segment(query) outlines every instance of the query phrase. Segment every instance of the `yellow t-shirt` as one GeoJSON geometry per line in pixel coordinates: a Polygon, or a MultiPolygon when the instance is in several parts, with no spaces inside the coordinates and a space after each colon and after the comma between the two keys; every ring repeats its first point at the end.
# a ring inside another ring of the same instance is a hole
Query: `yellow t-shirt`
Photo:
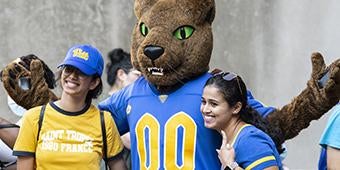
{"type": "MultiPolygon", "coordinates": [[[[36,107],[29,110],[24,114],[23,121],[20,131],[13,150],[14,150],[13,154],[17,156],[35,156],[36,164],[38,169],[88,169],[90,170],[99,169],[100,161],[103,157],[102,150],[103,146],[100,116],[99,110],[95,106],[90,105],[79,112],[73,113],[67,112],[61,109],[51,102],[46,107],[38,142],[37,140],[38,124],[41,107],[36,107]]],[[[107,139],[107,154],[109,159],[114,157],[122,151],[123,147],[117,128],[111,116],[108,112],[104,112],[105,123],[107,139]]]]}

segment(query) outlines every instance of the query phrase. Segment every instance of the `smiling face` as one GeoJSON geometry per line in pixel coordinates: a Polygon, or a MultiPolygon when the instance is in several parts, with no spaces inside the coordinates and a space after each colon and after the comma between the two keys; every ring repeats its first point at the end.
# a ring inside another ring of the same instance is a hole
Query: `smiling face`
{"type": "Polygon", "coordinates": [[[212,85],[209,85],[204,88],[202,98],[201,105],[200,109],[204,119],[204,123],[205,127],[217,130],[221,130],[228,126],[229,122],[231,122],[232,119],[236,119],[238,110],[234,107],[230,107],[230,106],[224,98],[222,93],[219,90],[219,89],[212,85]]]}
{"type": "Polygon", "coordinates": [[[82,98],[85,99],[86,96],[89,91],[95,89],[96,87],[99,83],[97,79],[93,79],[93,77],[92,76],[88,76],[84,74],[80,71],[73,67],[67,66],[63,68],[61,75],[61,85],[63,89],[63,93],[62,96],[65,95],[82,98]]]}

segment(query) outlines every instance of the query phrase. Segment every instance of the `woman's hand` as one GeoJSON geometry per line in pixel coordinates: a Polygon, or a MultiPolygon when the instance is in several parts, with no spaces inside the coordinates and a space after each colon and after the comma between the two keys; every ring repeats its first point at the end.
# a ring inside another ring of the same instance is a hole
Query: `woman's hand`
{"type": "Polygon", "coordinates": [[[219,158],[222,165],[223,169],[228,165],[231,165],[235,160],[235,152],[233,147],[228,143],[227,138],[227,137],[224,131],[221,131],[221,134],[223,138],[221,147],[219,148],[221,149],[216,149],[219,158]]]}

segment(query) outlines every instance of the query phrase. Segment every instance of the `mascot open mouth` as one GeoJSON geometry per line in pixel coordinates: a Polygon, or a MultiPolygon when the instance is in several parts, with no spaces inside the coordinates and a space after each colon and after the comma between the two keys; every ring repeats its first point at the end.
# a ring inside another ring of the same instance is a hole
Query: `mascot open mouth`
{"type": "Polygon", "coordinates": [[[147,71],[153,75],[162,76],[164,75],[163,69],[164,70],[163,68],[153,67],[149,67],[148,66],[147,71]]]}

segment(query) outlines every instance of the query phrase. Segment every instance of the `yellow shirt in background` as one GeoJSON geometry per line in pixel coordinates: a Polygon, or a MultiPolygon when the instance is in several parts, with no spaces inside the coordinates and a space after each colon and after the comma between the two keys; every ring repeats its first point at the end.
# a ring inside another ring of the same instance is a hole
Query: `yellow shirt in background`
{"type": "MultiPolygon", "coordinates": [[[[38,124],[41,106],[33,108],[24,114],[23,121],[18,137],[13,150],[14,150],[13,154],[17,156],[35,156],[36,160],[37,169],[88,169],[90,170],[99,169],[100,161],[103,157],[102,150],[103,146],[100,116],[99,110],[91,104],[82,111],[74,113],[67,112],[61,109],[51,102],[46,107],[38,142],[37,141],[38,124]]],[[[107,136],[107,154],[109,159],[114,157],[122,151],[123,147],[117,128],[111,116],[108,112],[104,112],[105,124],[107,136]]]]}

